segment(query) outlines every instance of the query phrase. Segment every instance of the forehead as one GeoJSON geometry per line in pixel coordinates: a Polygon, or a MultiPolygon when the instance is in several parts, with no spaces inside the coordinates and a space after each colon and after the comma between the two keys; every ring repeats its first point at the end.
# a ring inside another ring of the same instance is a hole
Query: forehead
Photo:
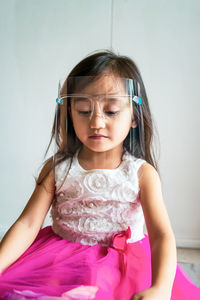
{"type": "Polygon", "coordinates": [[[126,88],[125,83],[123,79],[115,76],[116,75],[102,75],[102,76],[95,78],[94,76],[94,80],[82,88],[80,91],[82,93],[94,95],[103,94],[112,94],[116,93],[121,94],[123,95],[126,91],[126,88]]]}

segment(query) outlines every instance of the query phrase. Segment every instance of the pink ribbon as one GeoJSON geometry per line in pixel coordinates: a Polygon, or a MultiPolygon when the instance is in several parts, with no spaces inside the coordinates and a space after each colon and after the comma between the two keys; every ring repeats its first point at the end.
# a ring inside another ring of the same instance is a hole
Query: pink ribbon
{"type": "Polygon", "coordinates": [[[112,247],[118,251],[119,253],[119,257],[120,269],[123,275],[125,274],[127,266],[127,238],[128,240],[131,236],[131,230],[129,225],[128,228],[126,231],[122,231],[118,233],[113,235],[112,240],[112,247]]]}

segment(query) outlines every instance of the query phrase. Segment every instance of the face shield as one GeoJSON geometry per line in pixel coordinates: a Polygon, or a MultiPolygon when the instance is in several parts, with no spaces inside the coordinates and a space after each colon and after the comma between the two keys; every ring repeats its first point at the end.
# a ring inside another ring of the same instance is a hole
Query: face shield
{"type": "MultiPolygon", "coordinates": [[[[90,127],[90,122],[97,118],[104,128],[108,124],[113,124],[121,121],[120,117],[128,110],[130,110],[132,115],[132,121],[137,123],[138,130],[141,132],[143,129],[143,122],[141,110],[142,101],[139,83],[135,79],[123,78],[112,75],[101,75],[99,76],[91,76],[69,77],[64,81],[59,82],[56,112],[56,123],[55,127],[56,137],[56,143],[61,152],[73,154],[73,152],[79,148],[81,144],[76,137],[76,135],[73,127],[72,116],[76,116],[77,119],[80,120],[79,124],[86,124],[90,127]]],[[[126,145],[132,154],[135,141],[134,140],[133,127],[126,138],[126,145]]]]}

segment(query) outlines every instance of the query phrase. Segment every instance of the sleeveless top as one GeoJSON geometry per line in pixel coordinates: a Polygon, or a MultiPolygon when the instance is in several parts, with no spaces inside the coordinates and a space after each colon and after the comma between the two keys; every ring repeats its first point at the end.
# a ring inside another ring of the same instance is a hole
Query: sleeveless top
{"type": "Polygon", "coordinates": [[[137,171],[145,160],[136,158],[127,152],[124,152],[120,166],[115,169],[98,169],[86,170],[81,167],[78,161],[78,154],[79,150],[75,153],[71,163],[71,158],[66,159],[65,161],[57,165],[55,169],[55,179],[56,187],[55,196],[50,213],[52,220],[52,230],[58,235],[63,238],[73,242],[80,242],[85,245],[91,245],[100,244],[110,247],[113,235],[121,231],[127,230],[130,225],[131,233],[131,237],[126,241],[129,243],[137,241],[144,237],[143,226],[144,228],[144,217],[140,201],[139,187],[137,171]],[[68,171],[67,179],[64,178],[68,171]],[[64,179],[63,185],[61,185],[64,179]]]}

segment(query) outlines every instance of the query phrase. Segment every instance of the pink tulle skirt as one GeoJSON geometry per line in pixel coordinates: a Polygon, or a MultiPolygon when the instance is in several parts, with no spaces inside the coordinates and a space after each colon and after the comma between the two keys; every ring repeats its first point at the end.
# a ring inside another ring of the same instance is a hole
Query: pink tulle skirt
{"type": "MultiPolygon", "coordinates": [[[[0,299],[16,299],[24,300],[29,299],[40,300],[61,299],[65,300],[74,299],[118,300],[130,300],[134,294],[151,286],[151,257],[149,239],[147,235],[140,241],[126,244],[126,249],[124,245],[123,235],[117,235],[112,247],[106,247],[99,244],[93,246],[83,245],[78,242],[72,242],[61,238],[53,232],[50,225],[40,230],[34,242],[19,259],[0,275],[0,299]]],[[[189,278],[178,264],[172,292],[171,300],[200,300],[200,290],[189,278]]]]}

